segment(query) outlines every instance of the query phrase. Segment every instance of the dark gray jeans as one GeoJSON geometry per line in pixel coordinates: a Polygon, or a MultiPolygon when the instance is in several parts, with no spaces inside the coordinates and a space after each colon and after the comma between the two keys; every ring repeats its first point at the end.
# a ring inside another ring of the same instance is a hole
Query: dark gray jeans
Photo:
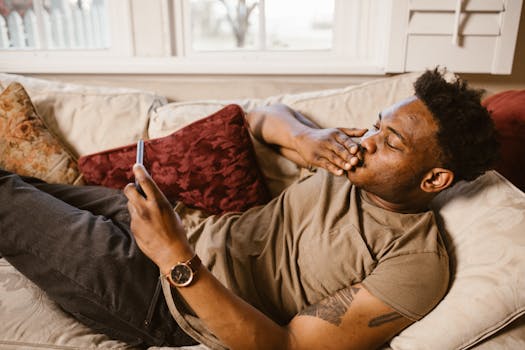
{"type": "Polygon", "coordinates": [[[160,288],[158,268],[137,247],[129,228],[130,219],[126,205],[127,200],[121,191],[95,186],[74,186],[49,184],[33,178],[23,178],[0,169],[0,254],[17,269],[40,287],[67,312],[88,326],[113,338],[141,346],[158,345],[190,345],[196,342],[185,334],[171,317],[160,288]]]}

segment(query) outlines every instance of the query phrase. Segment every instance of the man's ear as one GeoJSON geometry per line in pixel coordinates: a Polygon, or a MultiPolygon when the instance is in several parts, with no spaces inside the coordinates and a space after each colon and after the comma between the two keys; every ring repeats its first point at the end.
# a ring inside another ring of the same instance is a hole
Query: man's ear
{"type": "Polygon", "coordinates": [[[423,191],[429,193],[436,193],[441,191],[451,186],[453,182],[454,178],[454,174],[451,170],[442,168],[434,168],[427,172],[424,176],[420,186],[423,191]]]}

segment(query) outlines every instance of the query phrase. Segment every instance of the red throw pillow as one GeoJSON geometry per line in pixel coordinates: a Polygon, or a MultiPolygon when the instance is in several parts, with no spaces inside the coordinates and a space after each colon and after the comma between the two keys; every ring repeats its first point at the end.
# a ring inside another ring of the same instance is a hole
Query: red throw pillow
{"type": "MultiPolygon", "coordinates": [[[[170,201],[181,201],[189,206],[205,210],[212,215],[232,211],[243,211],[253,206],[266,203],[269,199],[269,193],[259,170],[242,108],[237,105],[229,105],[212,115],[197,121],[165,137],[146,141],[144,145],[144,164],[162,191],[170,201]]],[[[87,184],[99,185],[115,188],[122,188],[133,180],[132,166],[135,162],[137,145],[133,144],[82,157],[77,161],[87,184]]]]}
{"type": "Polygon", "coordinates": [[[489,97],[483,101],[483,105],[490,111],[496,127],[500,135],[501,149],[501,157],[495,167],[498,171],[524,192],[525,190],[525,149],[524,145],[525,141],[525,89],[518,91],[507,91],[496,94],[489,97]]]}

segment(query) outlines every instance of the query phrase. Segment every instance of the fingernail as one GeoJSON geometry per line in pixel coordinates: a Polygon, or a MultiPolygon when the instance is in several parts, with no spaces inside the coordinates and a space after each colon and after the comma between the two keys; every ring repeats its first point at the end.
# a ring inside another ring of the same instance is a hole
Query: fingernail
{"type": "Polygon", "coordinates": [[[344,166],[345,169],[348,170],[351,168],[351,164],[349,163],[345,163],[344,166]]]}
{"type": "MultiPolygon", "coordinates": [[[[135,174],[135,178],[139,180],[141,180],[145,178],[145,172],[143,171],[139,171],[139,172],[135,174]]],[[[134,163],[133,170],[142,169],[143,169],[143,166],[140,164],[135,164],[134,163]]]]}

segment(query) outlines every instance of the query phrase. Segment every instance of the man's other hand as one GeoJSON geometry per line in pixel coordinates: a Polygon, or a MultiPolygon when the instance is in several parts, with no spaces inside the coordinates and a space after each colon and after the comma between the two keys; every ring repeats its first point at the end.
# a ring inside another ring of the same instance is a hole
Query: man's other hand
{"type": "Polygon", "coordinates": [[[343,175],[344,171],[349,171],[359,165],[361,157],[360,152],[360,147],[356,138],[363,136],[368,129],[344,128],[316,129],[311,128],[295,135],[295,150],[303,159],[305,164],[309,167],[320,167],[325,169],[336,175],[343,175]]]}
{"type": "Polygon", "coordinates": [[[146,195],[146,198],[140,195],[134,183],[129,184],[124,188],[124,193],[128,199],[128,208],[131,218],[131,230],[141,251],[160,267],[161,273],[166,274],[177,262],[189,260],[194,254],[187,240],[185,230],[179,218],[173,210],[171,205],[142,165],[135,164],[133,168],[135,177],[146,195]]]}

